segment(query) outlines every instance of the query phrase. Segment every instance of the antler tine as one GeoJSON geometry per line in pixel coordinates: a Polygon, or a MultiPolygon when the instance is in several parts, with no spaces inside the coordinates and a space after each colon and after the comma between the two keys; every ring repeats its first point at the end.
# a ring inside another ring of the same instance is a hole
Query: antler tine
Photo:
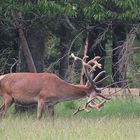
{"type": "Polygon", "coordinates": [[[85,111],[85,112],[89,112],[89,110],[88,109],[83,107],[84,108],[79,109],[81,108],[79,106],[78,109],[72,114],[75,115],[80,112],[85,111]]]}
{"type": "Polygon", "coordinates": [[[100,80],[95,83],[98,84],[110,77],[110,75],[107,75],[107,76],[100,80]]]}
{"type": "Polygon", "coordinates": [[[78,109],[72,114],[75,115],[80,112],[85,110],[82,108],[81,110],[80,107],[78,107],[78,109]]]}
{"type": "Polygon", "coordinates": [[[75,59],[73,60],[80,60],[82,62],[84,66],[91,69],[91,72],[95,71],[95,69],[96,67],[101,68],[102,65],[96,61],[101,58],[99,57],[101,56],[96,56],[95,58],[91,60],[86,63],[86,58],[87,60],[88,56],[84,56],[82,60],[81,58],[74,55],[74,52],[73,54],[72,52],[71,57],[75,59]],[[95,64],[94,65],[92,68],[91,64],[95,64]]]}
{"type": "MultiPolygon", "coordinates": [[[[104,103],[106,103],[106,100],[103,100],[101,103],[97,104],[94,102],[95,105],[91,104],[89,104],[89,107],[97,109],[99,112],[100,110],[100,108],[104,106],[104,103]]],[[[93,103],[92,101],[91,103],[93,103]]]]}
{"type": "Polygon", "coordinates": [[[95,71],[96,67],[101,68],[102,65],[97,62],[98,58],[99,60],[100,58],[101,57],[97,56],[95,58],[91,60],[87,63],[88,65],[93,64],[95,65],[91,67],[90,65],[90,67],[91,71],[90,69],[89,75],[91,76],[92,73],[92,77],[91,80],[93,77],[93,72],[95,71]]]}
{"type": "Polygon", "coordinates": [[[107,72],[105,71],[101,71],[94,79],[93,81],[96,82],[101,75],[107,72]]]}
{"type": "Polygon", "coordinates": [[[85,67],[92,69],[92,67],[87,63],[86,62],[86,58],[88,58],[88,56],[84,56],[83,59],[74,55],[74,52],[73,54],[72,52],[71,57],[75,59],[73,60],[80,60],[85,67]]]}
{"type": "Polygon", "coordinates": [[[84,56],[83,59],[84,62],[86,62],[86,60],[88,57],[89,56],[84,56]]]}
{"type": "Polygon", "coordinates": [[[87,109],[88,105],[95,99],[95,97],[91,99],[87,102],[86,103],[84,107],[80,109],[80,107],[78,107],[78,109],[72,114],[75,115],[80,112],[83,111],[87,112],[91,111],[87,109]]]}
{"type": "Polygon", "coordinates": [[[94,108],[99,111],[100,111],[100,109],[104,104],[106,101],[107,100],[105,100],[99,104],[98,104],[93,100],[97,98],[95,97],[93,97],[93,98],[89,100],[86,104],[85,108],[89,107],[94,108]]]}
{"type": "Polygon", "coordinates": [[[88,63],[88,65],[93,64],[95,65],[93,66],[95,70],[96,66],[97,67],[101,69],[101,67],[102,65],[96,61],[98,61],[99,58],[100,60],[100,56],[97,56],[92,59],[93,60],[88,61],[87,65],[88,63]]]}
{"type": "Polygon", "coordinates": [[[86,101],[85,108],[89,107],[87,106],[97,97],[94,97],[91,99],[87,102],[86,101]]]}
{"type": "Polygon", "coordinates": [[[71,57],[75,59],[73,60],[79,60],[83,62],[86,62],[86,60],[88,57],[89,56],[84,56],[83,59],[74,55],[74,53],[71,53],[71,57]]]}
{"type": "Polygon", "coordinates": [[[75,59],[73,60],[79,60],[83,62],[83,58],[82,60],[81,58],[74,55],[74,53],[71,53],[71,57],[75,59]]]}
{"type": "Polygon", "coordinates": [[[88,61],[88,64],[92,64],[96,62],[97,62],[98,59],[100,59],[100,56],[95,56],[92,60],[88,61]]]}

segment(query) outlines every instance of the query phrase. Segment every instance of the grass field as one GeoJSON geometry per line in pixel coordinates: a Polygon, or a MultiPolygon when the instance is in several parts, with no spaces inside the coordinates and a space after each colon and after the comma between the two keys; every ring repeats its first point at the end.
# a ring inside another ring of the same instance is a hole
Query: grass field
{"type": "Polygon", "coordinates": [[[99,112],[93,110],[89,113],[82,112],[74,116],[72,114],[75,110],[75,105],[77,106],[83,102],[75,102],[74,105],[71,105],[71,102],[65,103],[58,105],[55,110],[56,114],[54,118],[52,119],[47,118],[47,113],[39,122],[36,118],[36,113],[30,113],[14,114],[11,108],[7,115],[5,119],[0,120],[0,139],[3,140],[140,140],[140,100],[131,98],[124,98],[120,99],[109,101],[111,102],[106,103],[105,107],[99,112]]]}

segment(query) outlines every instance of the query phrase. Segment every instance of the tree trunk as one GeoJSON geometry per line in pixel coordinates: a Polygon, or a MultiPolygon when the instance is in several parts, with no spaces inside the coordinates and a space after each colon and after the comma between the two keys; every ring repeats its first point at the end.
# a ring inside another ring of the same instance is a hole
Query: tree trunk
{"type": "MultiPolygon", "coordinates": [[[[82,57],[86,57],[87,56],[88,46],[88,38],[84,39],[83,38],[83,42],[84,56],[82,57]]],[[[84,71],[84,67],[82,65],[82,69],[80,79],[80,84],[83,84],[81,85],[85,84],[86,81],[84,71]]]]}
{"type": "Polygon", "coordinates": [[[62,58],[60,62],[59,73],[60,77],[65,80],[68,80],[68,76],[69,60],[69,51],[70,37],[71,33],[69,29],[66,29],[68,28],[64,25],[61,25],[60,40],[60,46],[61,58],[62,58]]]}
{"type": "MultiPolygon", "coordinates": [[[[44,35],[41,30],[42,29],[38,29],[40,28],[39,26],[37,27],[31,28],[27,33],[27,40],[29,47],[31,53],[33,58],[37,73],[38,72],[43,72],[44,68],[44,35]]],[[[23,72],[30,72],[30,71],[27,64],[22,48],[21,48],[19,52],[20,67],[20,71],[23,72]]]]}
{"type": "Polygon", "coordinates": [[[69,56],[68,52],[69,48],[69,44],[67,44],[61,43],[60,47],[61,55],[62,60],[60,61],[59,74],[62,79],[67,80],[68,80],[68,74],[69,60],[69,56]]]}
{"type": "MultiPolygon", "coordinates": [[[[123,44],[123,43],[126,38],[126,33],[124,27],[124,25],[116,25],[113,29],[113,43],[112,50],[113,48],[112,55],[112,74],[113,80],[114,82],[118,82],[122,80],[124,80],[124,79],[126,76],[126,70],[124,68],[121,70],[119,70],[120,60],[119,62],[120,58],[120,53],[123,48],[118,47],[123,44]]],[[[118,86],[121,87],[123,83],[118,83],[114,86],[118,86]]]]}
{"type": "MultiPolygon", "coordinates": [[[[102,32],[98,29],[94,29],[94,30],[89,32],[88,39],[88,45],[87,56],[88,56],[90,57],[86,60],[88,61],[92,59],[96,56],[100,56],[101,58],[100,63],[102,64],[102,68],[101,69],[97,68],[95,72],[94,77],[100,72],[104,70],[104,58],[106,53],[105,52],[105,41],[103,40],[94,47],[93,46],[93,45],[99,36],[99,34],[102,32]]],[[[105,77],[105,74],[99,77],[101,78],[97,79],[100,80],[105,77]]],[[[101,84],[97,86],[102,86],[101,84]]]]}
{"type": "Polygon", "coordinates": [[[33,59],[30,51],[29,48],[26,38],[24,32],[22,28],[23,28],[23,24],[21,22],[22,17],[21,13],[19,13],[21,14],[17,13],[17,11],[13,9],[11,12],[13,19],[15,23],[14,22],[16,29],[17,27],[17,29],[19,36],[20,40],[20,44],[26,60],[26,62],[28,66],[29,71],[32,72],[36,72],[36,67],[35,67],[33,59]]]}
{"type": "MultiPolygon", "coordinates": [[[[39,25],[35,27],[29,29],[27,33],[27,40],[29,47],[31,53],[33,58],[34,62],[37,72],[43,72],[44,68],[44,49],[45,35],[42,31],[40,26],[39,25]]],[[[22,47],[20,47],[19,52],[19,71],[22,72],[30,72],[29,68],[28,67],[27,63],[22,47]]],[[[15,106],[15,111],[18,112],[26,111],[35,109],[36,108],[36,104],[34,107],[34,105],[30,107],[15,106]]]]}

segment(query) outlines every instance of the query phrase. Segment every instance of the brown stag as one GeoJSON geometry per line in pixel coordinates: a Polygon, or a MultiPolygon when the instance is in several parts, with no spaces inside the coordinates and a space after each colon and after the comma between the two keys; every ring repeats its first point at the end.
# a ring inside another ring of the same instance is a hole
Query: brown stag
{"type": "Polygon", "coordinates": [[[36,103],[37,105],[37,118],[39,119],[41,118],[46,106],[48,107],[48,113],[51,117],[54,113],[54,105],[60,102],[71,100],[74,100],[86,97],[88,97],[88,101],[84,109],[82,109],[86,111],[86,107],[91,107],[98,108],[98,106],[101,106],[105,103],[96,104],[96,106],[93,102],[93,98],[97,96],[99,96],[105,99],[106,100],[110,99],[100,94],[101,90],[97,88],[95,82],[98,77],[103,73],[101,72],[93,81],[91,78],[91,71],[95,71],[96,67],[101,67],[101,65],[96,61],[100,58],[99,57],[95,57],[94,59],[87,63],[82,59],[73,55],[72,56],[76,59],[77,59],[81,60],[85,71],[86,76],[88,80],[87,84],[85,85],[75,85],[64,81],[54,74],[50,73],[11,73],[0,76],[0,96],[1,96],[3,100],[3,104],[1,108],[0,109],[0,116],[4,116],[6,113],[8,109],[12,104],[12,103],[25,104],[27,105],[36,103]],[[93,67],[89,65],[91,64],[89,63],[94,63],[93,67]]]}

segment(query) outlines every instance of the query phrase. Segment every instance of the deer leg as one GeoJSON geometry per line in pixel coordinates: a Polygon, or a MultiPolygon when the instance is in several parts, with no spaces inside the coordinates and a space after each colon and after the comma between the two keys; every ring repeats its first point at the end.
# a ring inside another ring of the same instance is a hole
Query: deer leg
{"type": "Polygon", "coordinates": [[[0,113],[1,116],[5,116],[6,113],[8,109],[12,104],[13,102],[13,98],[9,96],[6,96],[4,99],[4,104],[1,108],[0,113]]]}
{"type": "Polygon", "coordinates": [[[3,113],[5,106],[6,105],[2,105],[0,109],[0,117],[4,116],[3,115],[3,113]]]}
{"type": "Polygon", "coordinates": [[[48,108],[48,114],[50,117],[54,116],[54,105],[49,105],[48,108]]]}
{"type": "Polygon", "coordinates": [[[39,119],[40,120],[45,109],[45,101],[43,99],[39,99],[38,101],[37,112],[37,119],[39,119]]]}
{"type": "Polygon", "coordinates": [[[0,109],[0,113],[1,115],[1,111],[2,113],[5,107],[5,105],[3,104],[0,109]]]}

